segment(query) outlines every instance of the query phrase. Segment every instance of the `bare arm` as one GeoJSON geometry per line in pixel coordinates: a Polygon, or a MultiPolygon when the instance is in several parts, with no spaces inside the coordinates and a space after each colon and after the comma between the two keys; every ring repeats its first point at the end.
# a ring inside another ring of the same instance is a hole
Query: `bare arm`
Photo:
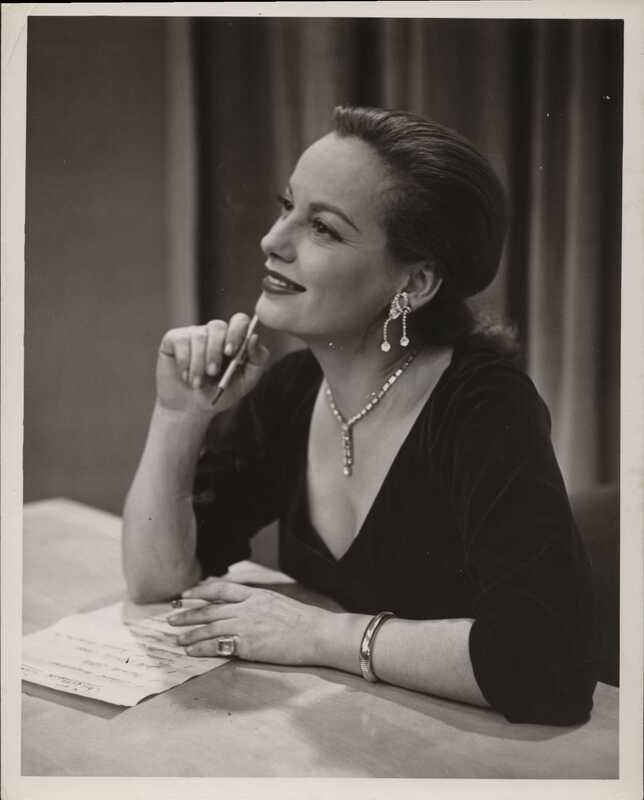
{"type": "Polygon", "coordinates": [[[130,596],[136,602],[153,602],[167,599],[199,581],[202,574],[195,555],[196,544],[195,521],[191,502],[192,484],[196,463],[210,417],[206,414],[190,416],[164,407],[157,402],[154,409],[143,454],[125,504],[123,518],[123,567],[130,596]]]}
{"type": "MultiPolygon", "coordinates": [[[[377,632],[374,642],[372,665],[377,677],[389,683],[414,690],[480,706],[489,706],[476,681],[469,654],[469,635],[473,620],[469,618],[419,621],[391,618],[386,621],[377,632]]],[[[325,613],[319,631],[317,646],[320,664],[360,675],[359,648],[363,633],[370,619],[367,615],[325,613]]]]}
{"type": "MultiPolygon", "coordinates": [[[[212,656],[217,654],[216,636],[228,634],[237,635],[237,655],[244,659],[269,663],[321,665],[360,675],[359,650],[363,634],[370,620],[370,615],[334,612],[300,602],[273,591],[239,585],[223,580],[212,580],[187,591],[184,596],[209,600],[209,605],[176,613],[169,618],[171,624],[200,626],[180,635],[179,641],[191,656],[212,656]]],[[[480,706],[489,705],[478,687],[469,656],[469,636],[473,619],[409,620],[390,618],[380,628],[374,640],[372,665],[377,678],[395,685],[480,706]]]]}
{"type": "MultiPolygon", "coordinates": [[[[237,314],[227,323],[213,320],[209,325],[172,330],[164,336],[159,350],[156,375],[157,397],[143,454],[124,507],[122,549],[123,567],[129,595],[136,602],[156,602],[176,595],[200,579],[201,569],[196,557],[196,527],[192,504],[192,488],[196,465],[208,426],[215,412],[210,403],[225,354],[234,356],[243,341],[249,321],[247,315],[237,314]]],[[[260,376],[268,354],[253,335],[248,352],[249,361],[237,374],[216,406],[217,413],[231,407],[252,388],[260,376]]]]}

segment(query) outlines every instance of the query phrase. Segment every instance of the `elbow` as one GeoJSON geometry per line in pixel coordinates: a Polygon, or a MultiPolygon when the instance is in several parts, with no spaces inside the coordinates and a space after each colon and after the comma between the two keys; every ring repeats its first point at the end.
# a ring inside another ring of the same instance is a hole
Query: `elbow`
{"type": "Polygon", "coordinates": [[[125,582],[127,599],[136,604],[143,604],[156,602],[160,599],[158,589],[148,574],[149,568],[141,559],[131,547],[127,514],[124,513],[122,526],[121,549],[121,568],[125,582]]]}
{"type": "Polygon", "coordinates": [[[593,705],[593,694],[597,682],[596,671],[589,665],[584,668],[578,668],[563,674],[559,669],[553,670],[545,663],[533,663],[528,667],[514,672],[512,676],[497,676],[493,686],[486,687],[486,696],[491,700],[491,706],[511,722],[520,723],[560,726],[573,726],[583,724],[589,720],[593,705]]]}
{"type": "Polygon", "coordinates": [[[133,603],[139,605],[149,604],[163,602],[167,601],[177,595],[171,595],[166,592],[159,591],[159,588],[142,581],[128,580],[126,577],[126,587],[128,599],[133,603]]]}
{"type": "Polygon", "coordinates": [[[145,586],[134,584],[127,580],[126,581],[126,585],[127,599],[134,604],[145,604],[154,602],[151,594],[147,591],[145,586]]]}
{"type": "Polygon", "coordinates": [[[517,700],[500,709],[509,722],[557,726],[575,726],[584,724],[589,721],[593,705],[592,697],[593,691],[581,693],[578,687],[570,687],[562,690],[542,689],[531,693],[528,697],[517,700]]]}
{"type": "Polygon", "coordinates": [[[127,598],[135,604],[165,603],[177,597],[186,589],[199,582],[198,565],[196,572],[182,576],[171,576],[156,574],[151,574],[147,572],[124,569],[127,598]]]}
{"type": "Polygon", "coordinates": [[[489,636],[482,626],[478,626],[470,640],[472,662],[476,679],[481,691],[492,708],[503,715],[509,722],[563,726],[581,725],[588,721],[593,707],[593,696],[598,677],[598,662],[587,654],[555,647],[551,641],[549,648],[534,648],[525,643],[523,647],[509,643],[508,637],[498,638],[489,636]]]}
{"type": "Polygon", "coordinates": [[[122,555],[122,569],[126,587],[127,599],[136,604],[146,604],[158,602],[162,602],[167,599],[168,593],[161,590],[161,586],[157,585],[155,580],[147,572],[141,565],[135,565],[132,558],[128,557],[127,551],[124,549],[122,555]]]}
{"type": "Polygon", "coordinates": [[[141,552],[128,546],[127,526],[124,522],[121,553],[122,572],[125,582],[127,598],[135,604],[163,603],[177,597],[186,589],[198,583],[201,578],[201,566],[196,558],[179,564],[163,563],[148,552],[141,552]]]}
{"type": "Polygon", "coordinates": [[[154,572],[149,569],[143,570],[128,569],[126,559],[124,559],[124,573],[127,596],[130,601],[136,604],[166,603],[180,595],[185,590],[198,583],[201,576],[201,570],[198,562],[194,562],[191,569],[184,573],[171,575],[161,572],[154,572]]]}

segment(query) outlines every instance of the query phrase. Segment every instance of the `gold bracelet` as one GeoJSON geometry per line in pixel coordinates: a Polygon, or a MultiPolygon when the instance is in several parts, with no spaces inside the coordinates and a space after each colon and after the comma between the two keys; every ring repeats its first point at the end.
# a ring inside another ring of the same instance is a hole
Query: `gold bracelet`
{"type": "Polygon", "coordinates": [[[377,632],[383,623],[389,618],[395,616],[392,612],[384,611],[374,616],[368,624],[364,632],[360,646],[359,654],[360,658],[360,667],[362,675],[368,682],[376,682],[379,680],[372,669],[372,663],[373,643],[377,632]]]}

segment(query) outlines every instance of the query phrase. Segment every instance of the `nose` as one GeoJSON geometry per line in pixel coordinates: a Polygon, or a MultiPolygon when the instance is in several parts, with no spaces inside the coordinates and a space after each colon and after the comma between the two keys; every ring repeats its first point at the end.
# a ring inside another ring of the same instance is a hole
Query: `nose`
{"type": "Polygon", "coordinates": [[[269,230],[260,241],[260,245],[263,252],[266,257],[271,257],[288,262],[292,262],[295,258],[295,246],[293,238],[293,232],[285,219],[278,218],[269,230]]]}

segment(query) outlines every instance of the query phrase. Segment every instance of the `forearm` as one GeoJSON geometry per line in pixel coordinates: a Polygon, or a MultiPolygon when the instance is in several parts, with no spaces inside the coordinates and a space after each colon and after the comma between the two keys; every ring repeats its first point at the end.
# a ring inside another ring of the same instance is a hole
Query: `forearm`
{"type": "Polygon", "coordinates": [[[196,464],[210,418],[207,414],[187,415],[162,408],[157,404],[153,413],[143,454],[124,507],[122,548],[124,573],[130,596],[138,602],[150,602],[167,599],[198,581],[200,577],[200,568],[195,556],[196,532],[192,501],[192,487],[196,464]]]}
{"type": "MultiPolygon", "coordinates": [[[[482,694],[475,679],[469,654],[469,636],[473,619],[455,619],[415,621],[391,618],[380,627],[374,641],[372,662],[373,670],[380,680],[402,687],[479,706],[490,706],[482,694]]],[[[363,633],[371,617],[365,615],[324,612],[323,623],[319,628],[317,648],[320,664],[360,675],[359,648],[363,633]]]]}

